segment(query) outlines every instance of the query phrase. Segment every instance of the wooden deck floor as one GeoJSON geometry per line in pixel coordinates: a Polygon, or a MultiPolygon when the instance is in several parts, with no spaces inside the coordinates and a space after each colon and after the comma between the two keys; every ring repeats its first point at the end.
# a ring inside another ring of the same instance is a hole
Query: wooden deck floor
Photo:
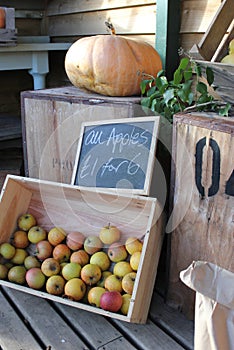
{"type": "Polygon", "coordinates": [[[132,324],[108,318],[82,310],[65,305],[53,302],[2,286],[0,289],[0,350],[7,350],[108,350],[180,350],[184,349],[189,350],[193,350],[193,322],[186,319],[182,314],[166,305],[158,294],[153,295],[149,316],[147,323],[143,325],[132,324]]]}

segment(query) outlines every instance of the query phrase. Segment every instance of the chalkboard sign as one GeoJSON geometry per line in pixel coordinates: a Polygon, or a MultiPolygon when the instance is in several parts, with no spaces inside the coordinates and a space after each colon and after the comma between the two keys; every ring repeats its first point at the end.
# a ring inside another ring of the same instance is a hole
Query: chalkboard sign
{"type": "Polygon", "coordinates": [[[142,117],[93,122],[84,122],[81,127],[81,134],[78,143],[78,147],[76,160],[72,178],[72,184],[80,186],[100,188],[116,189],[126,191],[131,191],[138,194],[149,194],[149,188],[151,181],[156,148],[156,144],[160,117],[142,117]]]}

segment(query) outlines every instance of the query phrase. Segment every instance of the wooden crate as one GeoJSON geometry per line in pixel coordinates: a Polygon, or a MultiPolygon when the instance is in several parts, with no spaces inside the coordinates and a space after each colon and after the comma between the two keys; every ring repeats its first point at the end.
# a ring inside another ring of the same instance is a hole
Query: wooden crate
{"type": "Polygon", "coordinates": [[[48,230],[54,226],[61,226],[68,232],[78,229],[86,235],[98,235],[101,227],[109,222],[120,227],[123,243],[127,237],[134,236],[144,239],[142,254],[127,317],[119,313],[108,312],[96,307],[80,302],[73,301],[60,297],[51,295],[42,290],[38,291],[28,287],[1,280],[0,284],[31,294],[95,313],[129,322],[142,323],[146,321],[154,285],[163,236],[160,204],[156,199],[140,196],[117,195],[107,191],[98,192],[97,190],[83,189],[76,186],[10,175],[6,179],[1,195],[0,210],[0,242],[9,241],[16,227],[17,218],[23,213],[30,212],[37,218],[38,224],[48,230]]]}
{"type": "Polygon", "coordinates": [[[234,254],[233,250],[234,240],[234,139],[234,119],[198,114],[179,114],[174,116],[173,135],[173,155],[171,189],[171,195],[174,206],[172,215],[171,256],[168,301],[180,309],[191,319],[194,315],[194,299],[195,293],[181,282],[179,278],[179,273],[190,265],[193,261],[200,260],[207,261],[234,272],[234,254]]]}
{"type": "Polygon", "coordinates": [[[77,150],[77,146],[80,133],[80,129],[82,121],[90,121],[133,117],[145,114],[140,106],[140,97],[109,97],[87,92],[71,86],[72,87],[66,87],[33,91],[26,91],[21,94],[23,140],[25,168],[25,175],[30,177],[66,183],[71,183],[71,179],[77,150]]]}
{"type": "Polygon", "coordinates": [[[0,31],[0,46],[15,46],[17,42],[17,30],[15,27],[15,9],[13,8],[9,8],[3,7],[3,8],[5,12],[5,28],[1,28],[0,31]]]}

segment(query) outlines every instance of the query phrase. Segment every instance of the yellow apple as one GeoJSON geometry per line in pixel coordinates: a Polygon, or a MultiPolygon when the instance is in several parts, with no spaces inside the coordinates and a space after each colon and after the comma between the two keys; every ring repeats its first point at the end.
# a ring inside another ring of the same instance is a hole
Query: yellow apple
{"type": "Polygon", "coordinates": [[[17,221],[18,226],[20,230],[27,231],[32,227],[37,225],[36,219],[35,218],[32,214],[28,213],[27,213],[20,216],[17,221]]]}
{"type": "Polygon", "coordinates": [[[28,238],[30,242],[35,244],[42,240],[45,240],[47,238],[47,234],[45,230],[40,226],[32,226],[28,232],[28,238]]]}
{"type": "Polygon", "coordinates": [[[5,242],[0,245],[0,254],[1,254],[3,258],[8,259],[12,259],[15,254],[16,248],[11,244],[7,242],[5,242]]]}
{"type": "Polygon", "coordinates": [[[100,280],[102,272],[101,271],[100,267],[97,265],[92,264],[88,264],[84,266],[83,266],[81,270],[81,279],[88,285],[93,285],[97,283],[100,280]]]}
{"type": "Polygon", "coordinates": [[[123,278],[127,273],[128,275],[128,273],[133,271],[129,262],[127,261],[121,261],[117,263],[116,263],[113,270],[113,273],[117,276],[121,278],[123,278]]]}
{"type": "Polygon", "coordinates": [[[67,262],[68,262],[70,258],[71,254],[71,250],[70,249],[66,244],[62,243],[60,243],[54,247],[52,255],[54,256],[52,257],[60,262],[58,263],[67,262]]]}
{"type": "Polygon", "coordinates": [[[104,287],[106,278],[111,275],[112,275],[112,272],[107,270],[108,271],[103,271],[100,279],[97,283],[97,286],[102,287],[104,287]]]}
{"type": "Polygon", "coordinates": [[[88,293],[88,300],[89,304],[96,307],[100,307],[100,301],[102,294],[106,292],[105,288],[97,286],[95,286],[90,289],[88,293]]]}
{"type": "Polygon", "coordinates": [[[118,242],[114,242],[116,243],[111,244],[108,249],[107,253],[109,258],[112,262],[117,262],[122,261],[126,259],[128,254],[126,250],[125,246],[118,242]]]}
{"type": "Polygon", "coordinates": [[[23,264],[25,259],[28,255],[27,251],[24,249],[20,248],[16,248],[15,253],[15,254],[11,260],[9,261],[12,263],[16,265],[21,265],[23,264]]]}
{"type": "Polygon", "coordinates": [[[122,291],[122,283],[121,278],[113,274],[112,274],[105,279],[104,287],[109,291],[117,291],[121,293],[122,291]]]}
{"type": "Polygon", "coordinates": [[[115,242],[119,241],[121,235],[120,230],[115,226],[113,226],[109,224],[106,226],[102,227],[99,233],[99,237],[104,244],[109,245],[115,242]]]}
{"type": "Polygon", "coordinates": [[[41,264],[38,259],[34,256],[28,255],[30,256],[27,256],[24,260],[24,265],[27,270],[29,270],[31,268],[36,267],[40,267],[41,265],[41,264]]]}
{"type": "Polygon", "coordinates": [[[0,278],[1,280],[5,280],[6,279],[8,274],[8,270],[9,270],[7,266],[3,264],[0,264],[0,278]]]}
{"type": "Polygon", "coordinates": [[[64,267],[62,269],[62,276],[63,276],[65,280],[69,280],[73,278],[78,277],[79,279],[81,272],[81,265],[77,263],[73,262],[68,262],[70,263],[66,263],[64,267]]]}
{"type": "Polygon", "coordinates": [[[133,290],[136,277],[136,272],[131,272],[127,274],[123,277],[122,282],[122,287],[125,292],[125,293],[130,294],[132,294],[133,290]]]}
{"type": "Polygon", "coordinates": [[[81,300],[84,296],[86,291],[86,286],[82,279],[78,278],[74,278],[68,281],[67,281],[64,287],[64,293],[69,299],[77,301],[81,300]]]}
{"type": "Polygon", "coordinates": [[[54,275],[50,277],[49,277],[47,281],[46,282],[46,291],[50,294],[55,295],[59,295],[63,294],[64,290],[65,283],[66,283],[64,279],[61,275],[54,275]]]}
{"type": "Polygon", "coordinates": [[[65,231],[62,228],[58,227],[53,227],[48,233],[48,241],[54,246],[55,246],[63,242],[65,239],[67,235],[65,231]]]}
{"type": "Polygon", "coordinates": [[[127,294],[123,294],[122,296],[123,302],[120,310],[122,314],[127,315],[128,313],[130,303],[132,295],[131,297],[131,294],[125,293],[127,294]]]}
{"type": "Polygon", "coordinates": [[[138,238],[134,237],[130,237],[126,240],[125,245],[126,249],[128,252],[128,253],[132,255],[133,253],[137,251],[141,252],[142,250],[143,245],[142,240],[141,242],[138,238]]]}
{"type": "Polygon", "coordinates": [[[87,253],[91,255],[95,253],[96,252],[101,250],[103,246],[103,244],[98,236],[89,236],[85,239],[84,244],[84,249],[87,253]]]}
{"type": "Polygon", "coordinates": [[[8,272],[8,280],[11,282],[16,283],[22,285],[24,284],[26,280],[25,277],[26,273],[26,269],[25,267],[20,265],[16,265],[16,266],[11,267],[8,272]]]}
{"type": "Polygon", "coordinates": [[[90,262],[91,264],[95,264],[99,266],[102,271],[108,270],[108,269],[110,266],[110,260],[107,254],[103,251],[101,251],[94,253],[90,258],[90,262]]]}
{"type": "Polygon", "coordinates": [[[56,259],[52,258],[48,258],[44,260],[41,265],[41,269],[44,275],[48,277],[59,274],[60,270],[61,269],[60,264],[56,259]]]}
{"type": "Polygon", "coordinates": [[[130,260],[130,264],[133,270],[136,271],[138,270],[138,268],[141,256],[141,252],[137,251],[138,252],[135,252],[131,255],[130,260]]]}

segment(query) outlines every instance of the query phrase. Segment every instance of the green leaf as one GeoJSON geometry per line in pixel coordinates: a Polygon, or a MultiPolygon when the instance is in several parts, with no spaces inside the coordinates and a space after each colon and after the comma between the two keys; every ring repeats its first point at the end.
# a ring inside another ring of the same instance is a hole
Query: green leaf
{"type": "Polygon", "coordinates": [[[159,90],[162,95],[167,88],[168,86],[168,81],[166,77],[164,76],[160,76],[162,77],[157,77],[155,81],[155,84],[156,86],[159,90]]]}
{"type": "Polygon", "coordinates": [[[184,72],[184,77],[185,81],[189,81],[191,79],[193,75],[192,68],[190,68],[185,71],[184,72]]]}
{"type": "Polygon", "coordinates": [[[202,75],[202,73],[200,65],[196,64],[195,67],[195,74],[199,77],[203,76],[202,75]]]}
{"type": "Polygon", "coordinates": [[[213,70],[209,67],[206,68],[206,72],[207,80],[209,85],[212,85],[214,81],[214,75],[213,70]]]}
{"type": "Polygon", "coordinates": [[[141,93],[144,95],[147,89],[150,85],[152,83],[152,79],[144,79],[146,80],[142,80],[140,84],[141,93]]]}
{"type": "Polygon", "coordinates": [[[174,77],[173,82],[175,85],[179,85],[181,82],[183,78],[183,76],[181,72],[181,70],[177,69],[174,74],[174,77]]]}
{"type": "Polygon", "coordinates": [[[145,97],[147,98],[143,98],[141,101],[141,105],[144,107],[146,107],[150,108],[151,106],[151,99],[149,97],[145,97]]]}
{"type": "Polygon", "coordinates": [[[169,101],[175,97],[175,93],[174,89],[169,89],[168,91],[167,89],[163,95],[164,100],[166,105],[167,105],[169,101]]]}
{"type": "Polygon", "coordinates": [[[198,82],[196,88],[196,90],[202,94],[207,94],[207,86],[206,84],[202,82],[198,82]]]}
{"type": "Polygon", "coordinates": [[[224,116],[228,116],[229,112],[229,111],[231,108],[231,104],[229,103],[227,103],[225,107],[219,108],[219,115],[224,116]]]}
{"type": "Polygon", "coordinates": [[[185,70],[190,62],[190,59],[187,57],[183,57],[185,58],[182,58],[179,65],[178,70],[185,70]]]}

